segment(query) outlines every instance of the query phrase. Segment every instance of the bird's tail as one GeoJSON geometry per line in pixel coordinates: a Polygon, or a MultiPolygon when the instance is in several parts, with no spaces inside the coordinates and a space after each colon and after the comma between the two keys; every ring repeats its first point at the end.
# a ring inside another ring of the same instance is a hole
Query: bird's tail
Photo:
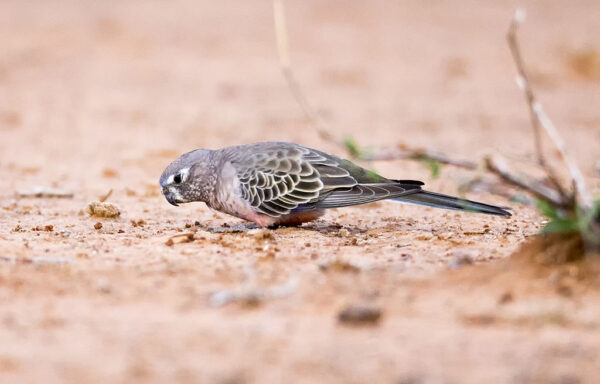
{"type": "Polygon", "coordinates": [[[511,216],[511,213],[500,207],[459,198],[423,190],[420,190],[413,193],[407,194],[400,197],[389,199],[391,200],[400,202],[409,203],[447,209],[467,211],[502,216],[511,216]]]}

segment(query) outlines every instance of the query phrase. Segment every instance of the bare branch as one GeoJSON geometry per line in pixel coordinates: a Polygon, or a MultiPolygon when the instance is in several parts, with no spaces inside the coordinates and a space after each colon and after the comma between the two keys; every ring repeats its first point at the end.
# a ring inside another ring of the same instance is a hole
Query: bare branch
{"type": "Polygon", "coordinates": [[[510,49],[518,71],[517,83],[525,94],[528,103],[534,134],[537,155],[540,166],[545,170],[550,181],[558,193],[562,196],[560,200],[575,202],[579,196],[579,205],[585,209],[590,209],[592,206],[592,199],[586,189],[584,178],[579,168],[566,152],[566,147],[563,141],[551,120],[545,113],[541,104],[537,101],[527,74],[520,50],[517,38],[517,32],[520,25],[524,20],[525,16],[524,10],[518,9],[515,13],[510,25],[507,37],[510,49]],[[543,154],[540,128],[544,129],[551,139],[558,150],[571,176],[576,193],[575,197],[565,192],[556,174],[546,161],[543,154]]]}
{"type": "Polygon", "coordinates": [[[492,194],[506,198],[508,200],[529,206],[535,206],[535,200],[524,194],[517,194],[513,193],[507,189],[506,184],[501,181],[490,181],[477,177],[464,183],[459,186],[459,190],[462,194],[467,191],[482,192],[492,194]]]}
{"type": "Polygon", "coordinates": [[[510,50],[516,65],[519,76],[517,78],[517,83],[524,92],[529,105],[530,117],[534,135],[534,142],[537,158],[539,165],[545,168],[546,166],[546,161],[544,156],[540,129],[539,122],[535,115],[531,106],[535,100],[535,96],[532,89],[531,90],[529,79],[524,67],[524,63],[517,40],[517,29],[524,20],[526,16],[524,9],[517,9],[513,17],[508,31],[507,38],[510,50]]]}
{"type": "Polygon", "coordinates": [[[569,201],[565,201],[564,196],[555,190],[546,186],[537,180],[529,180],[522,176],[515,175],[509,168],[507,164],[503,160],[489,156],[485,158],[485,166],[487,170],[497,175],[506,182],[519,188],[530,192],[539,198],[543,199],[558,207],[564,207],[569,205],[569,201]]]}
{"type": "Polygon", "coordinates": [[[576,199],[578,198],[580,206],[585,209],[592,209],[593,205],[593,199],[587,190],[585,180],[579,167],[566,151],[566,146],[558,131],[551,120],[544,111],[542,105],[536,102],[533,107],[542,125],[554,143],[560,154],[571,176],[574,189],[576,192],[576,199]]]}
{"type": "MultiPolygon", "coordinates": [[[[282,73],[292,94],[304,113],[307,119],[313,126],[321,138],[329,142],[333,143],[347,151],[348,148],[342,140],[337,139],[331,134],[332,130],[310,104],[298,81],[297,80],[292,69],[289,48],[288,37],[283,0],[273,0],[274,22],[274,26],[278,50],[280,65],[282,73]]],[[[444,164],[452,165],[468,169],[477,169],[477,164],[473,162],[451,159],[443,154],[424,149],[394,149],[389,151],[384,150],[380,153],[370,154],[365,154],[357,156],[360,160],[369,161],[385,161],[401,159],[425,160],[428,159],[444,164]]]]}
{"type": "Polygon", "coordinates": [[[540,126],[540,122],[535,113],[533,106],[537,101],[530,82],[521,53],[517,38],[517,30],[526,17],[526,13],[524,9],[517,9],[512,19],[507,36],[509,47],[518,72],[517,80],[517,84],[524,93],[529,107],[530,118],[533,130],[535,150],[538,164],[546,171],[549,180],[560,194],[566,195],[566,194],[555,172],[547,162],[544,155],[540,126]]]}
{"type": "Polygon", "coordinates": [[[281,70],[284,77],[293,96],[300,106],[309,122],[313,125],[321,138],[327,141],[334,143],[339,146],[345,146],[342,142],[334,138],[331,134],[331,130],[316,111],[313,109],[301,88],[292,70],[290,56],[284,6],[282,0],[273,0],[274,21],[274,25],[281,70]]]}
{"type": "Polygon", "coordinates": [[[388,151],[383,151],[371,154],[366,154],[360,157],[361,160],[370,161],[386,161],[403,159],[422,160],[429,159],[438,162],[442,164],[451,165],[462,168],[474,170],[478,167],[477,163],[465,160],[452,159],[444,154],[426,149],[396,149],[388,151]]]}

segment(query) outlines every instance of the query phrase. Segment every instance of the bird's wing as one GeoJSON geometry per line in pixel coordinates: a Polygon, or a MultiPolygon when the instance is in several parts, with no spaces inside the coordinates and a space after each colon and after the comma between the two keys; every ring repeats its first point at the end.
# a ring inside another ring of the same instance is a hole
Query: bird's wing
{"type": "Polygon", "coordinates": [[[240,185],[241,196],[260,213],[276,217],[290,213],[363,204],[384,199],[397,197],[420,190],[421,182],[406,180],[390,180],[356,165],[349,161],[320,151],[297,145],[286,143],[263,143],[250,147],[232,160],[240,185]]]}
{"type": "Polygon", "coordinates": [[[231,161],[235,168],[240,185],[241,197],[250,203],[257,211],[267,215],[276,217],[301,210],[308,205],[312,205],[333,190],[339,188],[351,188],[357,184],[356,179],[333,158],[323,153],[305,147],[292,145],[268,145],[247,151],[231,161]]]}
{"type": "Polygon", "coordinates": [[[314,209],[322,209],[342,207],[363,204],[391,198],[398,198],[421,190],[420,186],[413,184],[406,184],[394,181],[387,183],[365,184],[358,184],[351,188],[344,188],[335,190],[318,201],[314,205],[314,209]]]}

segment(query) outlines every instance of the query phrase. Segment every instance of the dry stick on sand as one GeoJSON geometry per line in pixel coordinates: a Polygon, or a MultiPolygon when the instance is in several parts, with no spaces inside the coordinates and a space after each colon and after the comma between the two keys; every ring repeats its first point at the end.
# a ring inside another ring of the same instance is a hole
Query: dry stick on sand
{"type": "Polygon", "coordinates": [[[394,150],[364,155],[360,157],[361,160],[370,161],[379,161],[403,159],[422,160],[432,160],[442,164],[452,165],[457,167],[474,170],[478,168],[478,164],[474,162],[463,160],[452,159],[441,153],[426,149],[404,149],[400,148],[394,150]]]}
{"type": "MultiPolygon", "coordinates": [[[[274,22],[274,26],[281,70],[284,77],[293,96],[303,111],[307,119],[315,128],[319,136],[324,140],[333,143],[347,151],[348,149],[344,142],[337,139],[331,134],[332,130],[316,111],[311,106],[292,70],[289,50],[288,37],[283,0],[273,0],[274,22]]],[[[425,149],[416,149],[401,148],[379,153],[358,156],[360,160],[369,161],[386,161],[402,159],[425,160],[432,160],[441,163],[469,169],[477,169],[477,164],[472,162],[460,160],[454,160],[443,154],[425,149]]]]}
{"type": "MultiPolygon", "coordinates": [[[[579,168],[566,152],[566,146],[556,128],[537,99],[530,84],[521,53],[517,38],[518,27],[523,23],[526,15],[524,10],[518,8],[512,19],[507,36],[510,49],[518,71],[517,83],[526,95],[531,117],[538,160],[539,165],[544,169],[546,174],[560,197],[562,206],[572,206],[576,204],[584,210],[590,210],[593,205],[592,197],[587,191],[583,176],[579,168]],[[571,176],[575,194],[571,195],[563,189],[559,180],[554,171],[545,160],[542,149],[540,128],[544,129],[556,147],[571,176]]],[[[530,185],[520,185],[513,183],[518,186],[529,190],[534,193],[538,192],[530,185]]],[[[511,180],[503,177],[506,181],[511,182],[511,180]]],[[[545,198],[551,202],[553,200],[545,198]]],[[[494,172],[499,173],[492,168],[494,172]]]]}
{"type": "Polygon", "coordinates": [[[537,180],[529,180],[522,176],[513,174],[504,160],[496,157],[489,156],[485,158],[485,166],[487,170],[499,176],[503,180],[508,183],[530,192],[537,197],[545,200],[558,207],[565,207],[565,202],[563,196],[556,190],[545,185],[541,182],[537,180]]]}

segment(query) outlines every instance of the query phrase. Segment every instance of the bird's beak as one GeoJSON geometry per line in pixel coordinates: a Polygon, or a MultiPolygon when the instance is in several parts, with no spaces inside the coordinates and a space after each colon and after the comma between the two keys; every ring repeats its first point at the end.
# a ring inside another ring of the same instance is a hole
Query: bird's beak
{"type": "Polygon", "coordinates": [[[166,197],[166,199],[170,204],[174,206],[178,206],[178,205],[174,198],[172,194],[168,194],[164,196],[166,197]]]}
{"type": "Polygon", "coordinates": [[[174,206],[178,206],[178,204],[173,193],[172,193],[165,188],[163,188],[163,194],[168,202],[172,205],[174,206]]]}

